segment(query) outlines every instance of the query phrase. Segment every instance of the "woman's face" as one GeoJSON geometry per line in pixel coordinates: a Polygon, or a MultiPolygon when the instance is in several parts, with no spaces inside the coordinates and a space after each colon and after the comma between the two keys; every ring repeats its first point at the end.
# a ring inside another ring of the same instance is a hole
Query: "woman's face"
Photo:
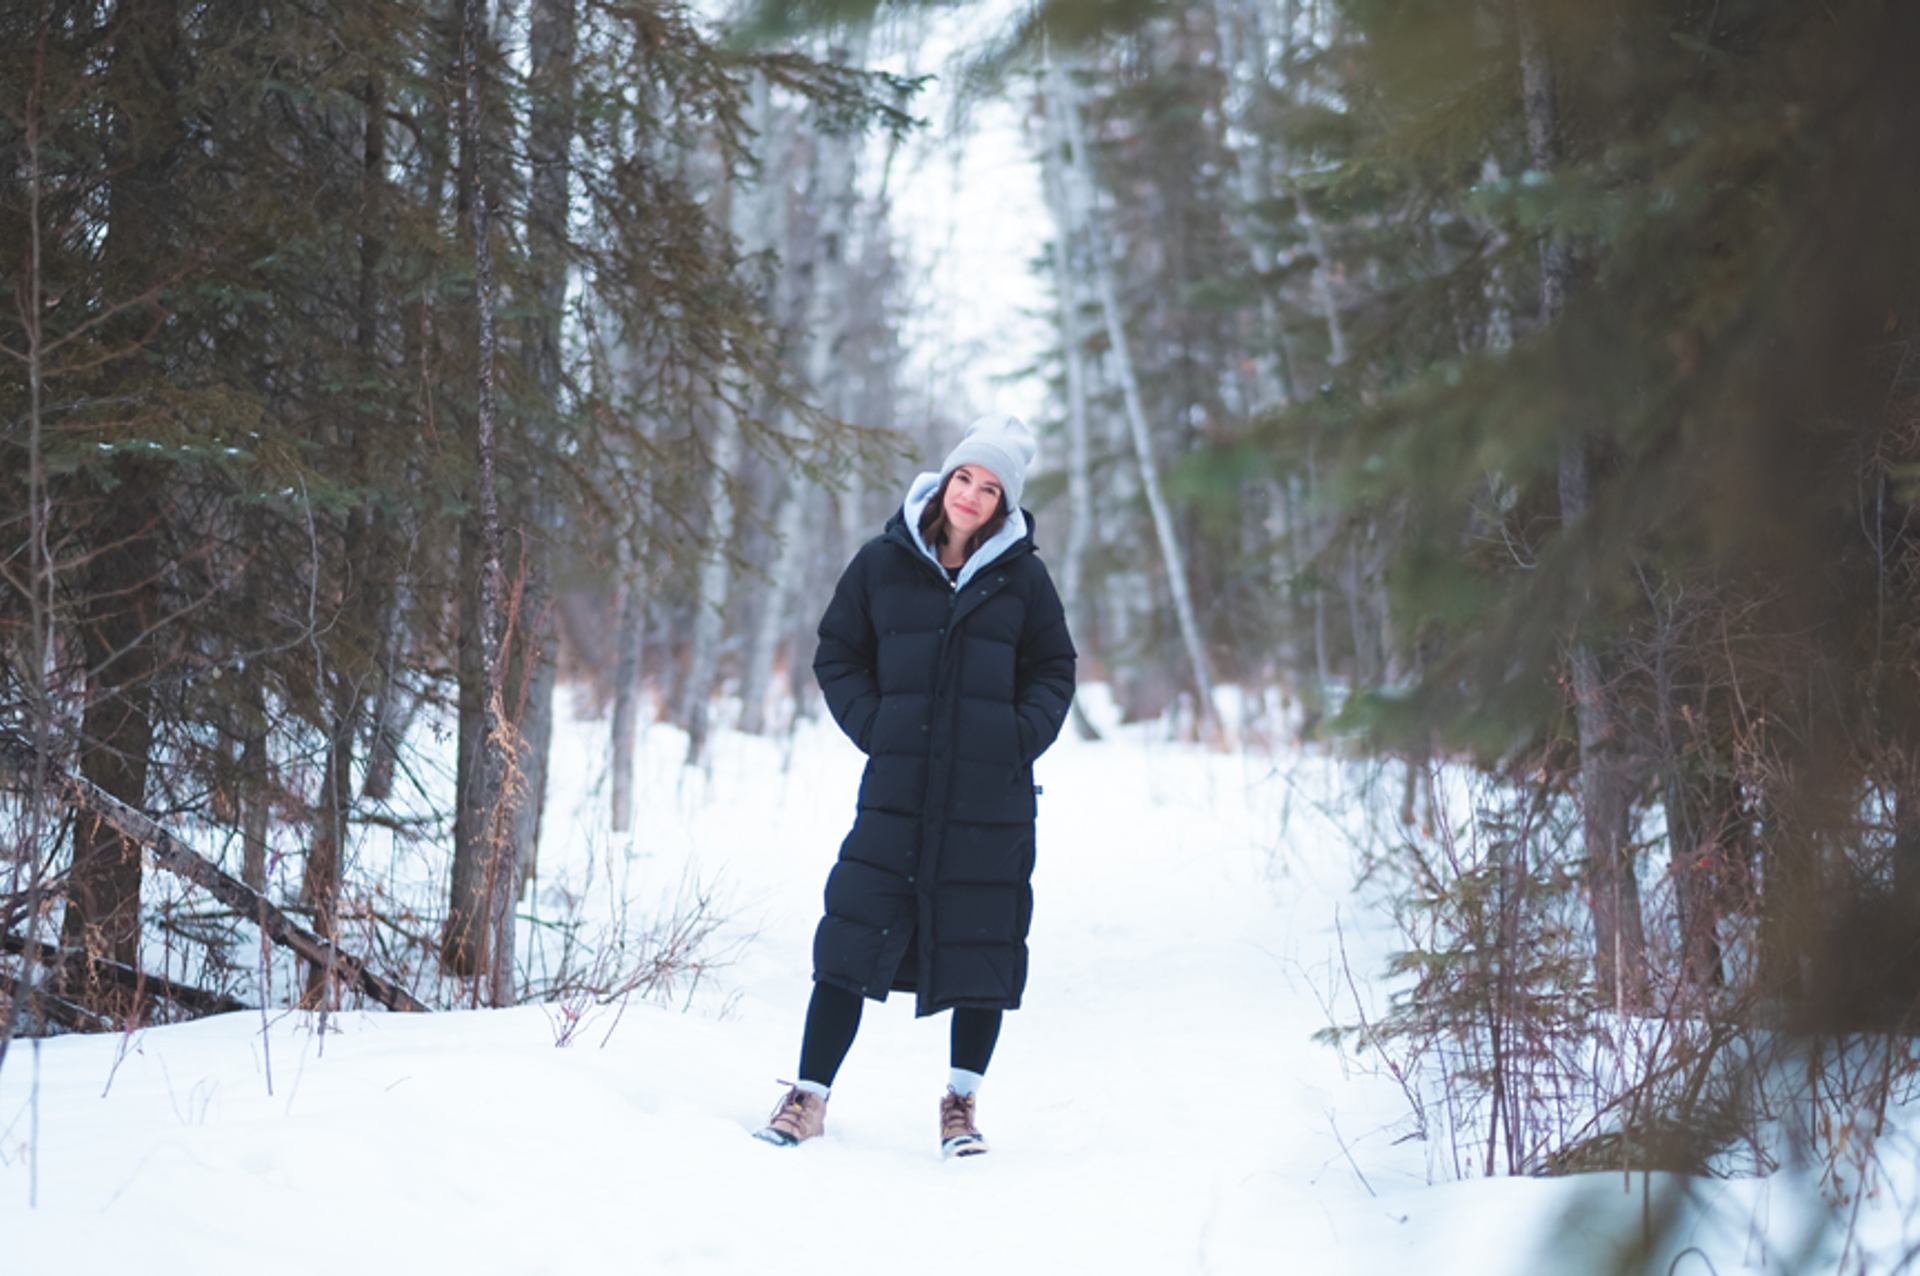
{"type": "Polygon", "coordinates": [[[962,542],[994,516],[1002,498],[1002,488],[999,480],[992,472],[978,465],[964,464],[954,470],[946,487],[944,501],[944,510],[948,523],[962,542]]]}

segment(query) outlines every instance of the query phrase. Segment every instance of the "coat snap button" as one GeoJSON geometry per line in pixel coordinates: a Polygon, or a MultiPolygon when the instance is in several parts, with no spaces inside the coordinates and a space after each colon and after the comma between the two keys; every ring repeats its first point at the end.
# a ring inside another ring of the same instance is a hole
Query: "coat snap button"
{"type": "Polygon", "coordinates": [[[883,937],[890,934],[890,928],[882,928],[881,933],[883,937]]]}

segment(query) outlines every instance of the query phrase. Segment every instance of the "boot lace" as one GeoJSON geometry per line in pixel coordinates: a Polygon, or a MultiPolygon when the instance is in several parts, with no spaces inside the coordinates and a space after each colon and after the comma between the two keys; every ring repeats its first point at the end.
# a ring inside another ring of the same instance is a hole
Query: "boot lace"
{"type": "Polygon", "coordinates": [[[770,1127],[791,1137],[800,1138],[805,1132],[808,1119],[808,1100],[818,1098],[790,1082],[780,1082],[791,1087],[777,1106],[769,1122],[770,1127]]]}
{"type": "Polygon", "coordinates": [[[978,1137],[979,1133],[973,1122],[974,1098],[949,1090],[941,1104],[942,1138],[947,1140],[964,1136],[978,1137]]]}

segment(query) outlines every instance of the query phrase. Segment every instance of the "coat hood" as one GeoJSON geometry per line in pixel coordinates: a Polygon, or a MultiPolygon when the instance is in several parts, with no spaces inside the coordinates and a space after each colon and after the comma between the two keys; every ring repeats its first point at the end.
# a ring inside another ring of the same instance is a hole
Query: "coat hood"
{"type": "MultiPolygon", "coordinates": [[[[900,523],[912,545],[928,560],[945,573],[937,554],[925,542],[919,529],[920,518],[939,487],[943,476],[940,472],[925,472],[916,476],[910,484],[901,508],[888,523],[889,530],[900,523]]],[[[969,557],[952,586],[957,590],[963,588],[980,570],[1002,557],[1021,543],[1030,539],[1031,524],[1024,510],[1014,506],[1001,528],[969,557]]]]}

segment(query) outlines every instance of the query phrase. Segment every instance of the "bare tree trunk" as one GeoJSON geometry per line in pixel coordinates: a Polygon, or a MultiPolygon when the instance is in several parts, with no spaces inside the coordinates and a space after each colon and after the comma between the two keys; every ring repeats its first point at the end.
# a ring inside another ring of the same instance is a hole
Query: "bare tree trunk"
{"type": "Polygon", "coordinates": [[[480,973],[486,958],[486,870],[491,853],[485,841],[493,803],[485,797],[481,748],[488,735],[488,683],[483,651],[481,586],[485,563],[479,517],[471,505],[459,521],[457,573],[459,580],[458,628],[456,645],[457,718],[454,847],[447,932],[443,941],[442,961],[447,972],[469,978],[480,973]]]}
{"type": "MultiPolygon", "coordinates": [[[[622,530],[619,538],[618,609],[614,655],[614,680],[609,763],[611,774],[611,829],[618,834],[632,831],[636,741],[644,686],[644,653],[652,573],[643,548],[636,544],[652,516],[652,470],[621,451],[615,458],[636,491],[632,525],[622,530]]],[[[596,341],[593,368],[605,399],[615,403],[632,388],[634,380],[634,353],[624,345],[607,346],[596,341]]],[[[633,428],[645,433],[638,421],[633,428]]]]}
{"type": "Polygon", "coordinates": [[[8,896],[25,902],[26,940],[31,946],[19,969],[19,988],[0,1001],[0,1071],[17,1025],[25,1020],[24,1008],[40,982],[32,977],[43,901],[45,857],[39,853],[50,823],[45,791],[54,720],[48,681],[55,611],[55,563],[50,550],[50,508],[44,450],[45,334],[41,151],[51,13],[43,12],[35,28],[36,56],[21,133],[25,162],[28,231],[24,280],[16,293],[27,346],[28,624],[25,677],[29,736],[33,757],[22,775],[27,784],[26,855],[14,855],[7,886],[8,896]]]}
{"type": "MultiPolygon", "coordinates": [[[[811,288],[803,330],[810,335],[804,369],[811,394],[825,398],[835,372],[833,358],[844,322],[845,244],[854,194],[852,140],[827,133],[818,139],[810,191],[817,231],[810,257],[811,288]]],[[[761,735],[766,729],[766,704],[780,637],[786,632],[791,585],[802,564],[805,550],[804,516],[810,489],[791,468],[776,467],[772,477],[776,487],[779,513],[775,521],[776,556],[741,668],[742,731],[761,735]]],[[[769,168],[753,198],[768,205],[762,225],[769,243],[746,245],[751,249],[791,244],[791,212],[785,195],[787,176],[769,168]]],[[[775,117],[766,77],[756,77],[751,108],[755,130],[769,142],[769,155],[781,155],[788,122],[775,117]]],[[[792,263],[782,262],[782,278],[790,277],[792,263]]],[[[776,304],[776,312],[784,316],[786,307],[776,304]]]]}
{"type": "MultiPolygon", "coordinates": [[[[787,584],[799,562],[803,529],[803,487],[789,466],[774,466],[768,477],[773,486],[769,504],[776,508],[772,564],[739,667],[739,729],[750,735],[766,734],[766,703],[787,614],[787,584]]],[[[779,249],[780,277],[772,289],[775,316],[786,323],[791,279],[801,264],[787,192],[787,165],[793,151],[792,122],[776,114],[765,75],[756,75],[748,118],[762,144],[760,176],[752,199],[767,206],[756,220],[769,242],[745,245],[746,250],[779,249]]],[[[823,223],[808,253],[804,274],[813,281],[801,330],[812,333],[805,366],[808,389],[818,400],[824,379],[817,381],[813,350],[831,341],[840,314],[824,306],[824,296],[833,290],[828,255],[840,245],[829,241],[829,228],[823,223]]],[[[840,201],[825,176],[836,139],[822,135],[815,154],[812,184],[816,214],[825,224],[840,201]],[[829,207],[817,207],[823,197],[829,207]]],[[[789,422],[789,430],[800,433],[799,422],[789,422]]]]}
{"type": "Polygon", "coordinates": [[[1350,352],[1338,301],[1333,291],[1328,248],[1321,224],[1307,203],[1297,182],[1290,182],[1297,221],[1302,230],[1315,263],[1311,275],[1312,292],[1328,332],[1330,365],[1337,368],[1347,362],[1350,352]]]}
{"type": "MultiPolygon", "coordinates": [[[[328,736],[316,825],[303,872],[302,896],[314,911],[315,930],[330,943],[335,942],[338,903],[353,791],[351,780],[355,743],[366,698],[359,669],[337,668],[322,671],[332,682],[328,736]]],[[[370,382],[381,374],[378,351],[378,271],[384,250],[386,92],[382,79],[370,75],[364,98],[362,206],[360,216],[360,274],[356,304],[356,345],[363,372],[370,382]]],[[[390,586],[378,577],[390,569],[385,518],[365,501],[349,513],[343,540],[347,570],[341,585],[341,610],[361,633],[377,634],[385,617],[390,586]]],[[[359,418],[349,425],[354,478],[363,487],[372,481],[374,436],[384,422],[359,418]]],[[[305,1003],[310,1006],[330,1005],[332,973],[321,966],[308,969],[305,1003]]]]}
{"type": "Polygon", "coordinates": [[[1240,0],[1215,0],[1215,26],[1225,84],[1222,113],[1226,129],[1225,147],[1234,157],[1237,194],[1241,207],[1236,219],[1240,236],[1248,250],[1259,293],[1260,324],[1253,354],[1255,393],[1248,406],[1250,413],[1290,401],[1278,355],[1279,311],[1270,283],[1277,261],[1253,210],[1269,207],[1272,198],[1271,175],[1263,143],[1247,119],[1247,105],[1253,92],[1273,84],[1273,70],[1268,66],[1259,6],[1240,0]],[[1242,41],[1239,23],[1244,12],[1252,39],[1242,41]]]}
{"type": "MultiPolygon", "coordinates": [[[[1596,978],[1622,1012],[1640,1009],[1647,1001],[1645,943],[1641,907],[1628,836],[1634,785],[1615,719],[1615,708],[1600,653],[1588,642],[1575,638],[1569,653],[1581,768],[1581,798],[1589,903],[1595,926],[1596,978]]],[[[1541,172],[1553,172],[1559,164],[1560,142],[1555,114],[1552,61],[1535,9],[1538,0],[1515,0],[1515,17],[1521,63],[1523,100],[1531,162],[1541,172]]],[[[1559,492],[1562,528],[1571,530],[1586,516],[1591,502],[1589,439],[1577,418],[1564,424],[1559,463],[1559,492]]],[[[1575,274],[1571,247],[1561,233],[1548,232],[1541,243],[1543,321],[1550,326],[1563,315],[1575,274]]]]}
{"type": "Polygon", "coordinates": [[[1737,813],[1727,799],[1725,782],[1709,781],[1703,794],[1690,793],[1685,777],[1678,771],[1678,759],[1668,758],[1669,775],[1663,802],[1667,812],[1670,855],[1684,974],[1695,989],[1704,990],[1725,986],[1725,968],[1718,935],[1719,919],[1716,897],[1716,863],[1724,846],[1731,840],[1737,813]]]}
{"type": "Polygon", "coordinates": [[[1895,755],[1899,769],[1894,796],[1893,882],[1896,900],[1909,910],[1920,902],[1920,770],[1908,751],[1903,749],[1895,755]]]}
{"type": "MultiPolygon", "coordinates": [[[[513,896],[516,883],[504,790],[514,733],[504,708],[500,645],[502,605],[502,539],[497,491],[495,373],[497,345],[487,162],[481,153],[481,46],[485,37],[484,0],[465,0],[462,12],[462,164],[468,185],[475,268],[474,294],[477,323],[477,386],[474,445],[478,469],[477,509],[478,589],[472,628],[478,654],[477,683],[485,698],[476,736],[464,750],[469,760],[462,770],[459,806],[472,837],[463,858],[457,842],[443,960],[453,973],[481,978],[492,1005],[507,1005],[513,998],[513,896]]],[[[463,736],[471,729],[462,713],[463,736]]]]}
{"type": "Polygon", "coordinates": [[[611,828],[616,833],[628,833],[632,828],[636,733],[640,691],[640,678],[646,614],[646,593],[643,581],[631,567],[625,572],[620,595],[611,746],[611,828]]]}
{"type": "MultiPolygon", "coordinates": [[[[347,825],[352,793],[351,773],[358,694],[343,684],[335,688],[313,837],[308,848],[302,880],[302,899],[313,909],[314,931],[331,945],[337,942],[337,912],[347,825]]],[[[309,966],[303,1004],[310,1008],[334,1005],[329,989],[332,973],[323,966],[309,966]]],[[[335,678],[344,684],[348,674],[336,670],[335,678]]]]}
{"type": "MultiPolygon", "coordinates": [[[[1066,378],[1067,404],[1069,523],[1060,584],[1064,605],[1083,658],[1088,654],[1088,609],[1085,604],[1084,567],[1092,529],[1092,512],[1085,334],[1082,329],[1081,299],[1075,276],[1078,241],[1074,234],[1061,157],[1067,145],[1059,127],[1061,112],[1048,111],[1043,141],[1043,176],[1045,192],[1056,230],[1053,266],[1057,313],[1066,378]]],[[[1072,716],[1079,737],[1091,740],[1101,737],[1076,698],[1072,716]]]]}
{"type": "MultiPolygon", "coordinates": [[[[112,492],[99,492],[100,512],[85,529],[92,546],[78,618],[86,672],[80,763],[81,776],[118,800],[137,807],[144,800],[153,730],[150,682],[157,659],[152,631],[164,612],[159,579],[162,565],[156,538],[163,520],[161,477],[149,466],[130,460],[112,465],[112,492]]],[[[92,964],[96,956],[131,966],[140,964],[142,861],[137,847],[100,820],[78,819],[60,939],[66,962],[60,992],[96,1012],[123,1022],[136,1007],[123,991],[99,977],[92,964]]],[[[116,118],[110,127],[133,160],[111,183],[106,248],[110,267],[141,270],[173,246],[155,242],[151,212],[168,198],[167,175],[173,157],[186,143],[177,105],[170,98],[152,119],[116,118]]],[[[123,5],[114,14],[127,33],[111,56],[170,90],[179,71],[181,14],[177,0],[123,5]]],[[[143,336],[124,332],[129,348],[143,343],[143,336]]]]}
{"type": "MultiPolygon", "coordinates": [[[[263,892],[267,889],[268,837],[271,820],[271,777],[265,731],[250,724],[240,757],[242,796],[241,824],[243,848],[242,881],[253,890],[263,892]]],[[[265,720],[263,708],[257,720],[265,720]]]]}
{"type": "Polygon", "coordinates": [[[399,683],[397,672],[407,635],[404,622],[406,583],[402,577],[389,581],[386,593],[386,615],[382,618],[379,645],[379,681],[370,715],[370,735],[367,764],[361,794],[368,800],[385,801],[390,797],[401,750],[416,704],[399,683]]]}
{"type": "MultiPolygon", "coordinates": [[[[716,396],[708,396],[714,420],[706,488],[711,544],[700,565],[681,708],[689,739],[685,763],[689,766],[704,765],[711,727],[710,714],[717,681],[720,645],[725,633],[725,614],[732,585],[731,549],[736,521],[734,482],[742,448],[744,427],[733,406],[716,396]]],[[[729,175],[724,193],[726,219],[740,243],[751,250],[774,245],[777,206],[766,186],[749,194],[741,191],[729,175]]]]}
{"type": "Polygon", "coordinates": [[[557,664],[554,612],[550,587],[535,587],[536,578],[545,586],[548,568],[545,564],[530,568],[525,595],[537,595],[537,613],[524,619],[522,632],[533,647],[511,669],[518,670],[505,702],[516,725],[513,733],[516,751],[513,767],[514,783],[507,834],[512,843],[515,899],[524,897],[537,873],[537,857],[549,770],[557,664]]]}
{"type": "MultiPolygon", "coordinates": [[[[1328,585],[1322,572],[1313,584],[1313,640],[1319,711],[1324,712],[1328,707],[1327,699],[1332,689],[1332,670],[1327,621],[1327,607],[1328,585]]],[[[1306,507],[1309,517],[1327,521],[1328,516],[1320,501],[1319,474],[1315,443],[1309,440],[1305,467],[1306,507]]],[[[1316,537],[1312,550],[1300,556],[1308,563],[1317,562],[1331,540],[1333,533],[1330,529],[1316,537]]]]}
{"type": "Polygon", "coordinates": [[[1346,596],[1354,665],[1354,678],[1356,687],[1378,687],[1381,669],[1375,655],[1377,638],[1367,623],[1364,605],[1367,589],[1362,574],[1361,551],[1358,529],[1347,547],[1344,589],[1346,596]]]}
{"type": "MultiPolygon", "coordinates": [[[[535,385],[543,409],[558,412],[562,390],[561,329],[567,282],[567,227],[571,190],[569,152],[575,130],[574,71],[577,20],[574,0],[535,0],[529,37],[530,83],[534,91],[527,140],[531,168],[527,228],[530,255],[537,272],[537,315],[529,335],[535,385]]],[[[558,533],[550,482],[529,466],[519,491],[523,581],[517,626],[525,654],[510,662],[505,700],[516,724],[515,773],[519,780],[510,827],[516,873],[515,895],[523,894],[535,874],[550,755],[557,653],[552,586],[553,537],[558,533]]]]}
{"type": "MultiPolygon", "coordinates": [[[[159,566],[152,540],[153,474],[130,464],[122,468],[123,480],[95,524],[102,546],[91,563],[80,623],[88,674],[79,771],[86,781],[131,807],[144,803],[152,735],[150,685],[154,658],[148,633],[161,612],[155,592],[159,566]]],[[[76,824],[60,943],[70,963],[62,994],[111,1019],[123,1021],[133,1008],[124,991],[94,976],[94,956],[129,966],[139,966],[142,864],[138,846],[99,820],[81,819],[76,824]]]]}
{"type": "Polygon", "coordinates": [[[1198,719],[1205,730],[1223,744],[1227,741],[1226,729],[1215,704],[1212,680],[1188,585],[1171,513],[1163,496],[1138,379],[1135,374],[1110,263],[1093,205],[1094,181],[1091,160],[1081,128],[1076,91],[1070,76],[1056,64],[1049,71],[1050,100],[1062,114],[1071,157],[1075,222],[1085,236],[1115,364],[1120,380],[1135,457],[1147,499],[1198,701],[1198,719]]]}
{"type": "Polygon", "coordinates": [[[689,737],[686,766],[703,765],[710,734],[710,711],[718,667],[718,649],[724,633],[724,619],[732,573],[729,552],[734,519],[732,477],[738,458],[741,433],[729,407],[717,403],[706,496],[713,540],[700,569],[682,711],[689,737]]]}

